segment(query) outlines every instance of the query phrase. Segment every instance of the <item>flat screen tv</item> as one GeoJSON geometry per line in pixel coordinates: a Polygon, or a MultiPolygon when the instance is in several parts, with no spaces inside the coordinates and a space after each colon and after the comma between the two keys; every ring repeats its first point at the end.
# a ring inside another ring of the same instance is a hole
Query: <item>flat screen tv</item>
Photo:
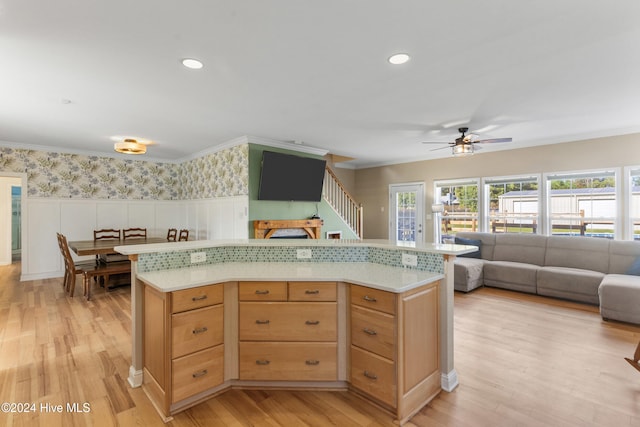
{"type": "Polygon", "coordinates": [[[326,161],[324,160],[274,152],[263,151],[262,165],[258,200],[287,201],[298,201],[317,202],[321,200],[326,161]]]}

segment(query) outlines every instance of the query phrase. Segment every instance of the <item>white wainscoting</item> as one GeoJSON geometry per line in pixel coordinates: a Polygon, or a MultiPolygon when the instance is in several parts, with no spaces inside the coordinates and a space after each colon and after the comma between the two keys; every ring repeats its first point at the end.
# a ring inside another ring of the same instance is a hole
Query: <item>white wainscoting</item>
{"type": "Polygon", "coordinates": [[[160,201],[110,200],[91,200],[36,198],[27,198],[23,213],[26,217],[26,228],[23,232],[22,265],[21,280],[31,280],[63,276],[64,269],[56,239],[56,232],[60,232],[66,236],[69,241],[93,239],[93,229],[110,228],[146,227],[149,237],[166,237],[168,228],[189,229],[191,239],[248,239],[248,196],[243,196],[200,200],[160,201]]]}

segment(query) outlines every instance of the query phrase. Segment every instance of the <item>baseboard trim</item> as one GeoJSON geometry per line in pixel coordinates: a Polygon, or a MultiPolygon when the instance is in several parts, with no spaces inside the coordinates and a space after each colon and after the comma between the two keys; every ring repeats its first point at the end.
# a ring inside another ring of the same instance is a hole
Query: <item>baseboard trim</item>
{"type": "Polygon", "coordinates": [[[448,373],[441,373],[441,385],[442,389],[448,392],[451,392],[459,385],[457,371],[454,369],[448,373]]]}
{"type": "Polygon", "coordinates": [[[137,370],[132,366],[130,366],[129,370],[129,374],[128,381],[130,385],[132,388],[136,388],[141,386],[143,382],[143,371],[141,370],[137,370]]]}

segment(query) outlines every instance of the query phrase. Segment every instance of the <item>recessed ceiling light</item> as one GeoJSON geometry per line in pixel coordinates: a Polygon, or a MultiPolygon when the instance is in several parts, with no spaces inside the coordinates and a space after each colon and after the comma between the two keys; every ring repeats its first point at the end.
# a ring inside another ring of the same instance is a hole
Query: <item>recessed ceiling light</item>
{"type": "Polygon", "coordinates": [[[410,56],[408,54],[404,53],[398,53],[389,57],[388,60],[391,64],[396,65],[400,65],[405,63],[409,61],[410,60],[410,56]]]}
{"type": "Polygon", "coordinates": [[[192,69],[199,69],[203,68],[203,63],[200,61],[196,59],[190,58],[186,58],[182,60],[182,64],[186,67],[192,69]]]}

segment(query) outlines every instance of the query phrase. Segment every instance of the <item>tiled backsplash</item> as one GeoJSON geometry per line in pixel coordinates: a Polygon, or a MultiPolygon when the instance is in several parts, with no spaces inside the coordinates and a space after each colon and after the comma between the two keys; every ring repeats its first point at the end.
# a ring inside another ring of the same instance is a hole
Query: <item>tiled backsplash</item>
{"type": "Polygon", "coordinates": [[[206,256],[205,264],[214,264],[226,262],[369,262],[391,266],[402,267],[402,253],[410,253],[416,255],[418,260],[417,265],[414,269],[439,273],[444,273],[444,265],[443,256],[439,254],[402,250],[397,250],[363,246],[314,246],[310,247],[296,246],[250,246],[232,246],[196,249],[191,250],[145,254],[139,254],[138,268],[139,272],[143,272],[191,267],[191,253],[204,252],[206,256]],[[312,254],[311,258],[298,259],[297,254],[300,249],[310,250],[312,254]]]}

